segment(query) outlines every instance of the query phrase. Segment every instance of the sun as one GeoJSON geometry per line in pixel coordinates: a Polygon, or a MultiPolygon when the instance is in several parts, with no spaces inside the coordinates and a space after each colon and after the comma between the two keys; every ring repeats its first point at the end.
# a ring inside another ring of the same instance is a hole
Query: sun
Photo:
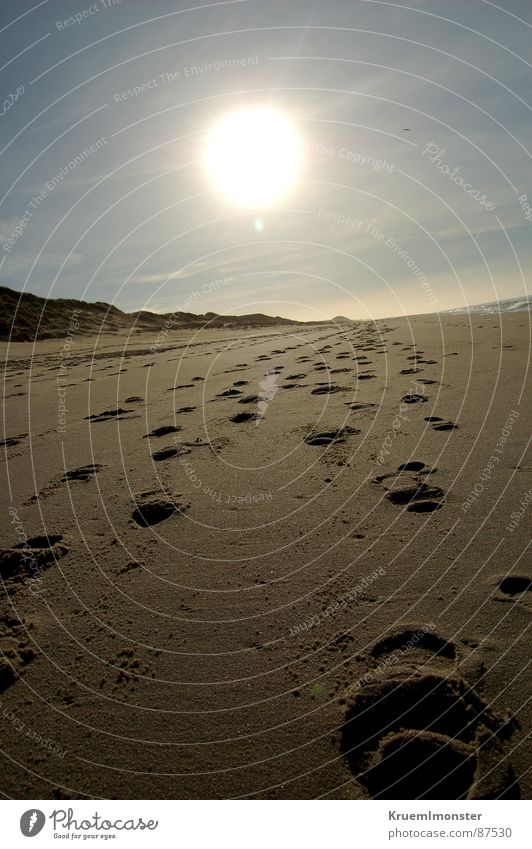
{"type": "Polygon", "coordinates": [[[212,128],[205,141],[204,164],[210,179],[218,191],[228,200],[237,205],[250,208],[260,208],[271,206],[285,197],[298,179],[302,167],[303,157],[302,143],[291,123],[283,113],[272,108],[260,106],[244,108],[230,113],[212,128]]]}

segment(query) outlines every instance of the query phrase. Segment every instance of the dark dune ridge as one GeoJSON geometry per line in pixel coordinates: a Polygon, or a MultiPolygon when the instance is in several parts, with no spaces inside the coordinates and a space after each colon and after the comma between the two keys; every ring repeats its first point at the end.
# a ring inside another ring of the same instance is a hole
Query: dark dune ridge
{"type": "Polygon", "coordinates": [[[88,335],[124,331],[143,332],[148,331],[157,332],[164,328],[166,322],[171,320],[173,330],[191,329],[203,327],[222,328],[248,328],[298,324],[299,322],[277,316],[270,316],[259,313],[239,316],[221,315],[211,312],[200,315],[180,311],[162,314],[153,313],[145,310],[131,313],[124,312],[115,306],[102,302],[91,303],[74,299],[51,298],[47,299],[28,293],[20,293],[2,285],[0,289],[0,341],[15,341],[20,342],[64,337],[70,324],[75,321],[77,334],[88,335]]]}

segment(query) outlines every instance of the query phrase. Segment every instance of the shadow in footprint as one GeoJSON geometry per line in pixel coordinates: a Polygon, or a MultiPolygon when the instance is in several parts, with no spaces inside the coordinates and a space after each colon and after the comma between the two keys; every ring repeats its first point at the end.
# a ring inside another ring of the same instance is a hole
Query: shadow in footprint
{"type": "Polygon", "coordinates": [[[135,411],[120,408],[106,410],[101,413],[89,415],[84,419],[94,422],[101,422],[115,420],[119,420],[127,418],[138,418],[138,415],[127,415],[135,411]]]}
{"type": "Polygon", "coordinates": [[[426,626],[406,626],[392,630],[374,643],[369,652],[371,658],[377,659],[384,655],[399,651],[404,659],[409,661],[412,656],[419,657],[420,652],[428,654],[432,662],[437,657],[454,661],[457,654],[455,645],[433,630],[429,630],[426,626]]]}
{"type": "Polygon", "coordinates": [[[68,471],[65,474],[61,479],[61,483],[73,481],[83,481],[83,482],[91,480],[93,476],[103,468],[103,465],[99,464],[90,464],[74,470],[68,471]]]}
{"type": "Polygon", "coordinates": [[[166,425],[156,428],[147,434],[142,438],[158,438],[174,433],[178,432],[182,430],[181,426],[166,425]]]}
{"type": "Polygon", "coordinates": [[[17,445],[28,435],[25,432],[24,434],[20,434],[16,436],[10,437],[0,441],[0,447],[9,447],[17,445]]]}
{"type": "Polygon", "coordinates": [[[419,513],[426,513],[433,512],[442,508],[443,506],[443,501],[430,500],[416,500],[409,504],[406,508],[408,512],[419,513]]]}
{"type": "Polygon", "coordinates": [[[422,731],[405,731],[392,735],[380,745],[377,763],[368,768],[364,782],[372,799],[465,799],[473,783],[477,764],[473,748],[443,735],[422,731]]]}
{"type": "Polygon", "coordinates": [[[187,447],[183,446],[170,446],[165,448],[164,448],[157,451],[152,454],[152,459],[158,462],[172,458],[178,456],[182,456],[191,453],[191,449],[187,447]]]}
{"type": "Polygon", "coordinates": [[[313,395],[320,395],[333,394],[338,392],[345,391],[342,387],[332,384],[326,384],[328,385],[319,386],[312,390],[311,393],[313,395]]]}
{"type": "Polygon", "coordinates": [[[511,575],[504,578],[498,582],[498,586],[501,591],[507,595],[515,596],[523,594],[523,593],[532,591],[532,579],[528,577],[519,575],[511,575]]]}
{"type": "Polygon", "coordinates": [[[343,729],[341,747],[354,773],[366,788],[371,798],[432,799],[514,798],[519,796],[512,770],[503,759],[497,737],[507,736],[512,730],[507,714],[494,713],[458,674],[442,674],[432,671],[399,668],[385,671],[379,681],[373,681],[347,696],[347,709],[343,729]]]}
{"type": "MultiPolygon", "coordinates": [[[[235,389],[229,389],[220,393],[216,396],[217,398],[230,397],[236,397],[241,395],[243,393],[239,390],[235,389]]],[[[246,381],[239,381],[237,385],[242,385],[248,382],[246,381]]]]}
{"type": "Polygon", "coordinates": [[[309,445],[314,446],[326,446],[334,443],[337,444],[341,444],[346,442],[349,435],[354,434],[359,434],[361,430],[351,427],[345,427],[339,429],[309,434],[304,437],[304,442],[309,445]]]}
{"type": "Polygon", "coordinates": [[[257,421],[261,418],[258,413],[246,412],[242,412],[236,414],[230,418],[230,421],[234,423],[239,424],[252,421],[257,421]]]}
{"type": "Polygon", "coordinates": [[[420,472],[425,470],[426,468],[425,464],[421,461],[409,461],[408,463],[402,464],[397,467],[397,472],[420,472]]]}
{"type": "Polygon", "coordinates": [[[140,527],[146,527],[155,525],[167,519],[175,513],[182,514],[186,508],[184,505],[177,504],[170,500],[164,499],[155,499],[144,503],[136,507],[132,514],[132,518],[140,527]]]}
{"type": "Polygon", "coordinates": [[[399,506],[408,505],[415,501],[436,498],[443,498],[445,494],[444,490],[438,487],[429,485],[423,482],[414,482],[413,484],[404,486],[399,480],[397,484],[392,486],[388,491],[386,495],[387,499],[392,503],[399,506]]]}
{"type": "Polygon", "coordinates": [[[403,403],[410,404],[422,402],[426,402],[428,399],[426,396],[415,393],[408,393],[403,396],[402,401],[403,403]]]}

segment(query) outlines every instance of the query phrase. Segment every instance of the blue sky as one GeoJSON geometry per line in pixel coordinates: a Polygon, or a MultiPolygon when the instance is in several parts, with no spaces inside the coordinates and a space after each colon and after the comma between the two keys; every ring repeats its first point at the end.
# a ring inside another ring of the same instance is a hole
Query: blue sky
{"type": "Polygon", "coordinates": [[[123,0],[26,2],[3,0],[0,11],[2,101],[1,130],[0,282],[44,296],[111,302],[126,310],[217,312],[242,313],[259,311],[305,319],[321,319],[340,314],[360,318],[427,312],[523,294],[532,258],[531,110],[532,106],[532,4],[527,0],[505,0],[499,4],[477,0],[406,0],[400,3],[371,0],[241,0],[217,3],[123,0]],[[302,178],[282,203],[265,211],[234,208],[214,192],[201,165],[202,139],[215,120],[238,106],[271,104],[289,115],[306,145],[302,178]]]}

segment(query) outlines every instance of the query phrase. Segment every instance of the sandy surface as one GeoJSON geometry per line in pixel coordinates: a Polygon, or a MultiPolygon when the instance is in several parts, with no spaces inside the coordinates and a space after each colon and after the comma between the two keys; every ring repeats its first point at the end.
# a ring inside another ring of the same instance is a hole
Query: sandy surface
{"type": "Polygon", "coordinates": [[[436,797],[530,797],[525,736],[531,722],[527,707],[527,630],[530,620],[530,567],[526,560],[532,480],[525,451],[529,434],[529,314],[507,316],[425,316],[353,325],[238,332],[172,333],[157,346],[152,335],[62,339],[0,346],[6,360],[4,437],[7,474],[2,495],[0,729],[3,742],[3,794],[15,798],[199,798],[212,797],[299,798],[436,797]]]}

